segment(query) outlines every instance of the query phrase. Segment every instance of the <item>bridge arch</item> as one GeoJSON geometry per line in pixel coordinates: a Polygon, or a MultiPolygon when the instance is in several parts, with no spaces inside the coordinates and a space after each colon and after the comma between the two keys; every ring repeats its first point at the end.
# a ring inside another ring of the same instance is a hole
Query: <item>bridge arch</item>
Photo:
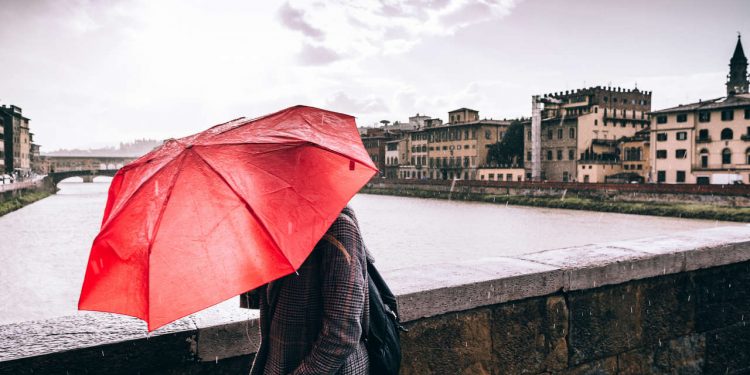
{"type": "Polygon", "coordinates": [[[72,171],[52,172],[47,175],[52,179],[52,181],[55,186],[62,181],[68,178],[75,177],[79,177],[83,178],[84,182],[93,182],[93,179],[98,176],[107,176],[112,177],[116,174],[117,170],[113,169],[109,169],[101,170],[97,169],[95,170],[78,170],[72,171]]]}

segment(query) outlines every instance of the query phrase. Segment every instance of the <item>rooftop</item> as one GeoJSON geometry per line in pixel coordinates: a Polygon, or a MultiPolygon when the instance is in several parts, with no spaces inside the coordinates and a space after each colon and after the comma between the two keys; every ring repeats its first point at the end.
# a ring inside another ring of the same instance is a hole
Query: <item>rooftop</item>
{"type": "Polygon", "coordinates": [[[727,108],[750,106],[750,94],[740,94],[731,96],[724,97],[688,104],[651,112],[651,114],[665,114],[677,112],[685,112],[722,109],[727,108]]]}

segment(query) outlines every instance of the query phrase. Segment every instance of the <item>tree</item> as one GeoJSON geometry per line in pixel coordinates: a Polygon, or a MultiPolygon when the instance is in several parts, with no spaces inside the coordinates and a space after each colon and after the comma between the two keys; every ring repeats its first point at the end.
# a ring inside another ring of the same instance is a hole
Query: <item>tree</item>
{"type": "Polygon", "coordinates": [[[489,165],[512,165],[523,166],[524,138],[524,128],[520,121],[513,121],[510,125],[500,141],[489,146],[487,161],[489,165]]]}

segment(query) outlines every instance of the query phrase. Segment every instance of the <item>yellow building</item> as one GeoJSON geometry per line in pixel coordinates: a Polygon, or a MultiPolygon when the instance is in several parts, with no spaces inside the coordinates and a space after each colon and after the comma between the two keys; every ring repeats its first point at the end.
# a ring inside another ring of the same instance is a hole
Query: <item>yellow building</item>
{"type": "Polygon", "coordinates": [[[505,120],[479,119],[478,111],[466,108],[462,108],[448,113],[448,117],[451,122],[441,126],[426,127],[424,131],[427,142],[427,157],[428,165],[427,178],[434,179],[457,179],[472,180],[479,179],[477,169],[487,162],[488,146],[501,140],[511,122],[505,120]]]}
{"type": "Polygon", "coordinates": [[[730,62],[730,72],[727,87],[727,96],[652,112],[651,124],[651,162],[656,182],[667,183],[727,184],[739,181],[750,184],[750,95],[748,91],[747,62],[739,38],[730,62]]]}

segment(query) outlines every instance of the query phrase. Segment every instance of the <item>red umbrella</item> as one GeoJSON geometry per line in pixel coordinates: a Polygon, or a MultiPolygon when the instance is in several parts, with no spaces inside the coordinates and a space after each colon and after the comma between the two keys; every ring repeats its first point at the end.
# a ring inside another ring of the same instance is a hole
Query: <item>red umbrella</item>
{"type": "Polygon", "coordinates": [[[146,320],[149,331],[295,271],[303,262],[349,200],[378,171],[362,145],[353,116],[297,105],[254,120],[240,119],[216,126],[195,135],[171,141],[120,169],[112,181],[100,231],[93,243],[79,302],[79,309],[124,314],[146,320]]]}

